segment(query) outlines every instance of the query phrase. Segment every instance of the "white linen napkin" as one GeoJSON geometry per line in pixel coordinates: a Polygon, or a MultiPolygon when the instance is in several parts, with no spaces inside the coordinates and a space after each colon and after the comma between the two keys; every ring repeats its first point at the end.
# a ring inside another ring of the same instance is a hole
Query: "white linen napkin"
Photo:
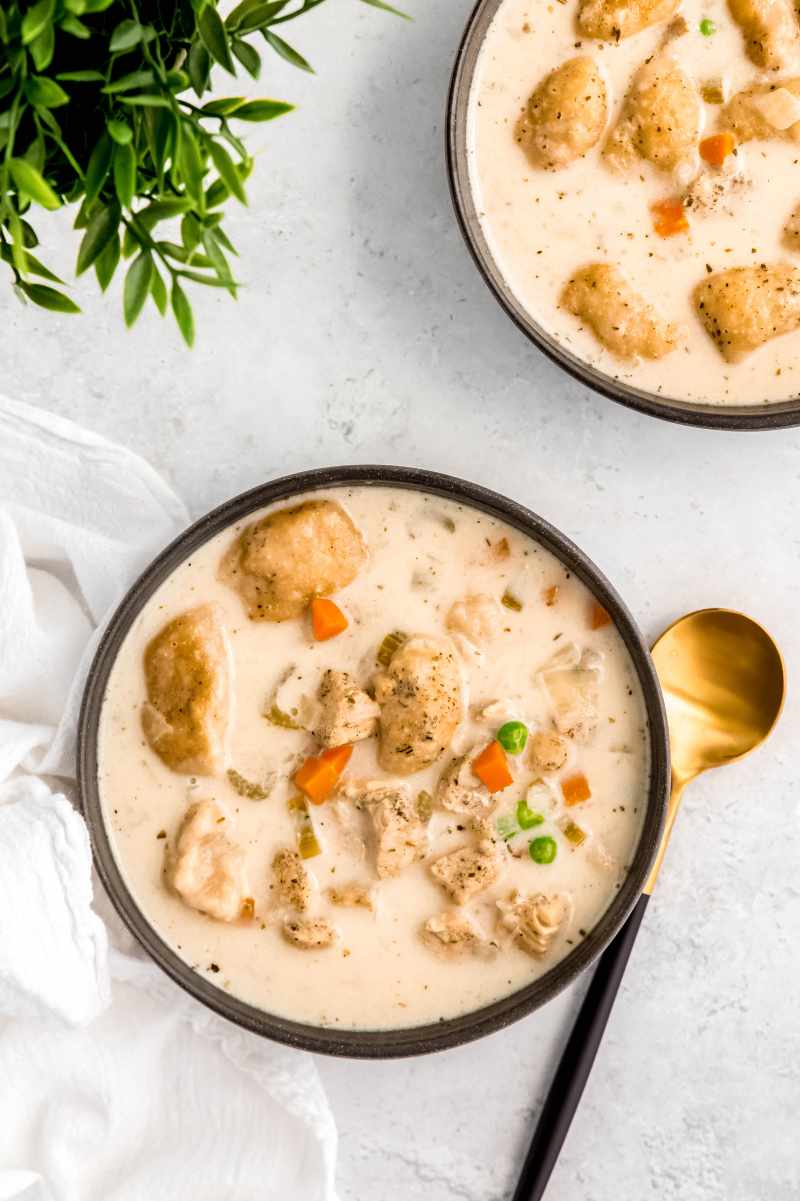
{"type": "Polygon", "coordinates": [[[0,1201],[24,1195],[26,1201],[283,1201],[334,1201],[336,1129],[312,1059],[242,1031],[193,1001],[138,952],[109,907],[106,924],[92,909],[91,850],[84,822],[66,796],[52,790],[54,776],[68,793],[74,772],[76,721],[85,674],[105,619],[149,558],[188,523],[186,508],[158,475],[139,457],[58,417],[0,397],[0,1081],[0,1201]]]}

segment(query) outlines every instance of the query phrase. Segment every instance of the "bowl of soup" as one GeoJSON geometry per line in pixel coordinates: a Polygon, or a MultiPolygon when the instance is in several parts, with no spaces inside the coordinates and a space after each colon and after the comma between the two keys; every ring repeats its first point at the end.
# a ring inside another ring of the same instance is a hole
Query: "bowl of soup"
{"type": "Polygon", "coordinates": [[[104,634],[89,675],[79,724],[79,784],[98,871],[120,915],[155,961],[193,996],[247,1029],[293,1045],[331,1054],[386,1057],[438,1050],[496,1030],[546,1002],[590,964],[621,926],[641,891],[663,827],[668,777],[667,733],[660,690],[646,646],[622,600],[588,558],[546,521],[505,497],[448,476],[397,467],[345,467],[308,472],[265,484],[210,512],[163,552],[129,591],[104,634]]]}
{"type": "Polygon", "coordinates": [[[728,429],[772,428],[800,423],[800,191],[795,181],[800,135],[800,26],[792,0],[775,0],[766,7],[704,0],[480,0],[468,23],[455,63],[449,101],[447,151],[452,195],[463,235],[486,281],[510,316],[535,344],[580,381],[629,407],[678,422],[728,429]]]}

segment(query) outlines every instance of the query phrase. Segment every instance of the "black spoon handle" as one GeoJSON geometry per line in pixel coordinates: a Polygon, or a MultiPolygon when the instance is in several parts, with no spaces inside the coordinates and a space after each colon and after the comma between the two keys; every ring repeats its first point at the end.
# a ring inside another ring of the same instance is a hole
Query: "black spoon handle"
{"type": "Polygon", "coordinates": [[[544,1193],[582,1095],[592,1067],[623,975],[650,897],[643,893],[623,927],[601,956],[552,1081],[513,1196],[513,1201],[540,1201],[544,1193]]]}

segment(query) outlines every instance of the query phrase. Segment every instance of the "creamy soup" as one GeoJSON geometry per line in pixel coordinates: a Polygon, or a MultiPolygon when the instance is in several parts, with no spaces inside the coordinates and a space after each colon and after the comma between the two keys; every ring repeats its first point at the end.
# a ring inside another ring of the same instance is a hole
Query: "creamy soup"
{"type": "Polygon", "coordinates": [[[468,150],[471,184],[482,226],[497,266],[524,309],[566,349],[610,376],[650,392],[688,401],[735,405],[785,400],[800,395],[800,240],[798,162],[800,151],[800,29],[791,0],[726,4],[726,0],[632,1],[625,10],[610,0],[505,0],[492,21],[477,63],[470,100],[468,150]],[[596,263],[618,268],[625,285],[615,276],[593,312],[592,297],[564,294],[574,274],[596,263]],[[583,91],[569,93],[570,80],[563,75],[543,84],[548,74],[577,58],[588,58],[597,74],[583,91]],[[620,329],[645,314],[660,323],[655,338],[619,337],[620,329]],[[634,33],[623,22],[644,7],[654,19],[634,33]],[[732,11],[745,14],[743,27],[733,19],[732,11]],[[567,101],[559,112],[559,88],[567,101]]]}
{"type": "Polygon", "coordinates": [[[511,527],[464,505],[412,490],[365,486],[336,488],[256,513],[202,545],[155,593],[133,623],[111,672],[100,721],[99,768],[102,805],[117,861],[141,910],[160,936],[203,978],[265,1011],[312,1024],[352,1029],[412,1027],[472,1011],[533,982],[576,946],[606,910],[628,869],[640,835],[649,781],[649,742],[643,698],[629,654],[605,611],[554,555],[511,527]]]}

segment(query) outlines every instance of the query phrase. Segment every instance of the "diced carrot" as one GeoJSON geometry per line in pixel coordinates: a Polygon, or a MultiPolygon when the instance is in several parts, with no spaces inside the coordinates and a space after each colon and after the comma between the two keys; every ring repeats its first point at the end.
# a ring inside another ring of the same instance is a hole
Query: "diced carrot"
{"type": "Polygon", "coordinates": [[[709,164],[718,167],[722,166],[726,157],[735,151],[736,139],[732,133],[726,131],[711,136],[701,141],[699,147],[700,156],[709,164]]]}
{"type": "Polygon", "coordinates": [[[543,590],[542,596],[546,606],[551,607],[555,604],[558,596],[559,589],[558,585],[553,585],[543,590]]]}
{"type": "Polygon", "coordinates": [[[490,792],[500,791],[513,783],[513,777],[510,771],[506,754],[504,749],[498,741],[494,739],[472,763],[472,770],[484,784],[490,792]]]}
{"type": "Polygon", "coordinates": [[[318,641],[323,641],[333,638],[348,628],[348,621],[341,609],[331,599],[318,597],[311,601],[311,619],[314,638],[318,641]]]}
{"type": "Polygon", "coordinates": [[[650,207],[653,215],[653,226],[656,233],[664,238],[688,231],[689,225],[682,201],[679,197],[653,203],[650,207]]]}
{"type": "Polygon", "coordinates": [[[331,795],[352,754],[352,743],[324,751],[321,755],[308,757],[295,773],[293,779],[297,787],[315,804],[321,804],[331,795]]]}
{"type": "Polygon", "coordinates": [[[560,782],[566,806],[573,806],[588,800],[591,796],[591,790],[586,776],[582,773],[577,773],[560,782]]]}
{"type": "Polygon", "coordinates": [[[597,630],[611,623],[611,618],[607,611],[597,601],[593,601],[590,612],[589,625],[592,630],[597,630]]]}

